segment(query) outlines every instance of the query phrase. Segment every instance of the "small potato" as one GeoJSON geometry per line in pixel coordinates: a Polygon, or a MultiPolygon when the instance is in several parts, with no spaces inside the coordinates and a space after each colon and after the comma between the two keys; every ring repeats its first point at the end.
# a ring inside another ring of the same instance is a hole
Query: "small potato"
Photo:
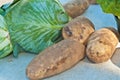
{"type": "Polygon", "coordinates": [[[84,50],[85,52],[85,46],[82,44],[76,41],[67,39],[68,40],[64,40],[48,48],[42,52],[32,60],[30,64],[28,66],[26,70],[27,76],[32,80],[36,80],[52,76],[59,73],[64,71],[72,67],[73,66],[82,59],[83,59],[85,55],[84,50]]]}
{"type": "Polygon", "coordinates": [[[76,18],[72,20],[67,24],[65,26],[62,31],[63,38],[65,39],[69,39],[69,38],[80,42],[81,43],[86,44],[88,38],[91,34],[92,33],[94,32],[94,26],[92,22],[88,19],[84,17],[79,16],[79,17],[76,18]]]}
{"type": "Polygon", "coordinates": [[[92,61],[92,62],[99,63],[104,62],[110,59],[112,56],[116,48],[116,44],[117,45],[119,41],[116,35],[117,31],[114,30],[116,29],[108,28],[103,28],[99,30],[94,32],[89,38],[88,41],[87,45],[86,52],[88,59],[92,61]]]}
{"type": "Polygon", "coordinates": [[[85,11],[89,6],[89,1],[87,0],[71,0],[69,1],[65,4],[63,6],[65,10],[68,14],[69,15],[73,18],[74,18],[81,15],[81,14],[85,12],[85,11]]]}
{"type": "Polygon", "coordinates": [[[116,48],[116,49],[113,56],[112,55],[111,61],[120,68],[120,47],[116,48]]]}

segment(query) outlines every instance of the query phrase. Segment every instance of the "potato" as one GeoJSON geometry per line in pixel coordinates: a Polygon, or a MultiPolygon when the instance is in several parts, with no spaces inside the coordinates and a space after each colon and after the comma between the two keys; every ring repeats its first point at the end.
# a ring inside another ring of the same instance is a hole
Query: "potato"
{"type": "Polygon", "coordinates": [[[120,47],[116,48],[116,49],[113,56],[112,55],[111,61],[116,65],[119,67],[120,67],[120,47]]]}
{"type": "Polygon", "coordinates": [[[103,28],[99,30],[94,32],[89,38],[88,41],[87,45],[86,52],[88,59],[92,61],[92,62],[99,63],[104,62],[110,59],[112,56],[116,48],[116,44],[117,45],[119,41],[117,37],[117,31],[114,30],[116,29],[108,28],[103,28]]]}
{"type": "Polygon", "coordinates": [[[72,67],[73,66],[82,59],[83,59],[85,55],[84,50],[85,52],[85,46],[82,44],[76,41],[67,39],[68,40],[64,40],[48,48],[42,52],[32,60],[30,64],[28,66],[26,70],[26,73],[28,77],[32,80],[36,80],[52,76],[59,73],[64,71],[72,67]]]}
{"type": "Polygon", "coordinates": [[[70,0],[65,4],[63,6],[65,10],[68,14],[69,15],[73,18],[74,18],[81,15],[81,14],[85,12],[85,11],[89,6],[89,1],[87,0],[70,0]]]}
{"type": "Polygon", "coordinates": [[[72,20],[67,24],[65,26],[62,31],[63,38],[66,39],[72,39],[80,42],[81,43],[86,44],[88,38],[91,34],[92,33],[94,32],[94,26],[92,22],[88,19],[84,17],[79,16],[79,17],[76,18],[72,20]]]}

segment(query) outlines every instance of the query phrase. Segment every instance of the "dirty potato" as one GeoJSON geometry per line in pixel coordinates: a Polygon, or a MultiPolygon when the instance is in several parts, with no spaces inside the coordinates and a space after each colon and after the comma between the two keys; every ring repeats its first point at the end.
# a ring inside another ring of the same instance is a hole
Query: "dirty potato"
{"type": "Polygon", "coordinates": [[[63,6],[65,10],[68,14],[69,15],[73,18],[74,18],[81,15],[81,14],[85,12],[85,11],[89,6],[89,1],[87,0],[70,0],[65,4],[63,6]]]}
{"type": "Polygon", "coordinates": [[[32,80],[36,80],[44,78],[57,74],[66,70],[72,67],[73,66],[82,59],[83,59],[85,55],[84,50],[85,52],[85,48],[84,45],[76,41],[67,39],[68,40],[64,40],[48,48],[42,52],[32,60],[30,64],[28,66],[26,70],[27,76],[32,80]]]}
{"type": "Polygon", "coordinates": [[[94,32],[89,38],[88,41],[87,45],[86,52],[88,59],[92,61],[92,62],[99,63],[104,62],[110,59],[112,56],[116,48],[116,44],[117,45],[119,41],[116,35],[117,31],[114,30],[116,29],[108,28],[103,28],[99,30],[94,32]]]}
{"type": "Polygon", "coordinates": [[[88,38],[91,34],[92,33],[94,32],[94,26],[92,22],[88,19],[84,17],[79,16],[79,17],[76,18],[72,20],[67,24],[65,26],[62,31],[63,38],[66,39],[72,39],[80,42],[81,43],[86,44],[88,38]]]}

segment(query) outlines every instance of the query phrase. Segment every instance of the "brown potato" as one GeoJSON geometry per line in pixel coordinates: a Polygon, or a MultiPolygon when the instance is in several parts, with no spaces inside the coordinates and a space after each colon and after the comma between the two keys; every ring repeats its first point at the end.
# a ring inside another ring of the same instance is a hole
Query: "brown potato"
{"type": "Polygon", "coordinates": [[[76,41],[67,39],[68,40],[64,40],[48,48],[42,52],[32,60],[32,61],[28,66],[26,70],[26,73],[28,77],[32,80],[36,80],[44,78],[57,74],[66,70],[72,67],[73,66],[82,59],[83,59],[85,55],[84,50],[85,52],[85,48],[84,45],[76,41]]]}
{"type": "Polygon", "coordinates": [[[65,10],[68,14],[69,15],[73,18],[74,18],[81,15],[81,14],[85,12],[85,10],[89,7],[89,3],[88,0],[70,0],[70,1],[63,5],[63,6],[65,10]]]}
{"type": "Polygon", "coordinates": [[[111,61],[116,65],[119,67],[120,67],[120,47],[118,48],[116,48],[116,49],[113,56],[112,55],[111,61]]]}
{"type": "Polygon", "coordinates": [[[87,45],[86,52],[88,59],[92,61],[92,62],[99,63],[104,62],[110,59],[112,56],[116,48],[116,44],[117,45],[119,41],[116,35],[117,31],[114,30],[116,29],[108,28],[103,28],[99,30],[94,32],[89,38],[88,41],[87,45]]]}
{"type": "Polygon", "coordinates": [[[79,17],[76,18],[72,20],[67,24],[65,26],[62,31],[62,34],[64,39],[68,39],[69,38],[80,42],[81,43],[86,44],[88,38],[91,34],[92,33],[94,32],[94,26],[92,22],[88,19],[84,17],[79,16],[79,17]]]}

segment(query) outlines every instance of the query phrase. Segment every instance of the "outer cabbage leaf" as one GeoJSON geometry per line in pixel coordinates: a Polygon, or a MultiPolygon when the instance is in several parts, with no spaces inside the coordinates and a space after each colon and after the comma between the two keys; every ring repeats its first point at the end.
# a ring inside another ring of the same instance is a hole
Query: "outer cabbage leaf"
{"type": "Polygon", "coordinates": [[[111,13],[117,16],[120,16],[120,0],[97,0],[97,1],[101,6],[104,12],[109,13],[111,13]]]}
{"type": "Polygon", "coordinates": [[[13,45],[14,50],[13,50],[15,57],[19,53],[18,46],[19,46],[25,50],[26,51],[34,53],[38,53],[46,48],[60,40],[61,40],[62,36],[61,35],[61,30],[64,25],[65,24],[69,21],[69,17],[65,12],[63,8],[58,0],[19,0],[18,1],[14,6],[9,9],[7,14],[6,14],[5,18],[7,21],[8,28],[10,33],[10,35],[13,45]]]}
{"type": "Polygon", "coordinates": [[[6,28],[6,24],[4,20],[3,16],[0,15],[0,58],[2,58],[10,54],[12,51],[13,50],[12,45],[10,41],[9,34],[8,30],[6,28]]]}

